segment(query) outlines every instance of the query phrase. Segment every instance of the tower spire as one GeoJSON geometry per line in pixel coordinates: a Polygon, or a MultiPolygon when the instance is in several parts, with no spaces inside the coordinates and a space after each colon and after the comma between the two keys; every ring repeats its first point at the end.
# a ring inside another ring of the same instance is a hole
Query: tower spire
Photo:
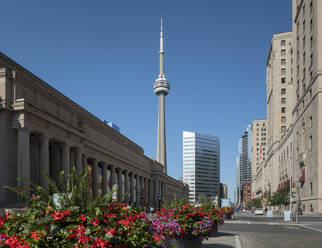
{"type": "Polygon", "coordinates": [[[163,40],[163,18],[161,15],[160,26],[160,53],[159,51],[160,55],[160,73],[159,77],[164,77],[164,57],[163,40]]]}
{"type": "Polygon", "coordinates": [[[161,15],[160,30],[160,49],[159,53],[160,59],[160,73],[154,84],[154,92],[158,97],[158,128],[157,149],[156,160],[164,166],[164,172],[167,173],[167,169],[166,146],[166,139],[165,116],[165,96],[168,95],[170,87],[164,73],[164,60],[163,37],[163,18],[161,15]]]}

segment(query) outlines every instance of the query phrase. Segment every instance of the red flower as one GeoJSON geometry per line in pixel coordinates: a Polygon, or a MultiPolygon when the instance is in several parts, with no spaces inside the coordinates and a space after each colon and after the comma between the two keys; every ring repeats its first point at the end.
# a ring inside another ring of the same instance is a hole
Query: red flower
{"type": "Polygon", "coordinates": [[[66,216],[70,215],[70,210],[66,209],[67,210],[63,210],[62,212],[57,211],[59,210],[54,210],[54,213],[49,214],[55,219],[52,220],[57,221],[58,221],[65,217],[66,216]]]}
{"type": "Polygon", "coordinates": [[[84,243],[88,243],[91,239],[91,237],[89,236],[79,236],[78,239],[78,243],[80,244],[84,243]]]}
{"type": "Polygon", "coordinates": [[[42,235],[43,237],[44,234],[42,232],[34,231],[31,232],[31,236],[35,241],[36,239],[36,241],[40,239],[42,235]]]}
{"type": "Polygon", "coordinates": [[[80,217],[83,223],[84,222],[86,221],[86,216],[83,214],[82,213],[80,217]]]}
{"type": "Polygon", "coordinates": [[[95,226],[99,225],[99,221],[97,217],[95,215],[95,220],[91,219],[90,218],[90,222],[93,223],[91,224],[95,226]]]}
{"type": "Polygon", "coordinates": [[[153,239],[154,238],[156,242],[160,242],[162,239],[161,235],[160,235],[156,233],[154,233],[153,235],[153,239]]]}
{"type": "Polygon", "coordinates": [[[95,241],[92,243],[91,248],[97,248],[95,247],[105,248],[109,242],[108,240],[106,241],[101,240],[100,237],[97,237],[95,241]]]}
{"type": "Polygon", "coordinates": [[[0,215],[0,228],[2,228],[5,223],[5,221],[0,215]]]}
{"type": "Polygon", "coordinates": [[[116,230],[113,228],[109,228],[111,229],[105,229],[106,233],[110,235],[115,235],[116,234],[116,230]]]}
{"type": "Polygon", "coordinates": [[[119,219],[118,224],[126,226],[126,227],[130,225],[130,222],[127,220],[120,220],[119,219]]]}

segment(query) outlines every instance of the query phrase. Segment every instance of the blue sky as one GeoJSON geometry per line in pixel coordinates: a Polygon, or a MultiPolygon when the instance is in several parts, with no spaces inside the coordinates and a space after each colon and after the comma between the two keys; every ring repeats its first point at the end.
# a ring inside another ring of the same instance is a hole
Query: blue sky
{"type": "Polygon", "coordinates": [[[166,99],[166,112],[168,173],[175,178],[182,176],[182,130],[193,131],[218,136],[221,141],[221,182],[228,184],[229,194],[232,198],[235,185],[235,160],[238,148],[238,140],[252,119],[262,118],[266,116],[265,98],[265,65],[271,39],[273,33],[291,30],[291,0],[232,0],[228,1],[202,0],[124,1],[101,0],[93,1],[49,1],[37,0],[23,1],[13,0],[2,2],[0,18],[1,25],[0,42],[0,51],[12,58],[45,81],[100,118],[115,122],[121,129],[122,133],[143,147],[147,156],[155,158],[157,133],[157,98],[153,93],[153,84],[158,75],[159,25],[160,14],[165,17],[165,72],[171,86],[170,93],[166,99]]]}

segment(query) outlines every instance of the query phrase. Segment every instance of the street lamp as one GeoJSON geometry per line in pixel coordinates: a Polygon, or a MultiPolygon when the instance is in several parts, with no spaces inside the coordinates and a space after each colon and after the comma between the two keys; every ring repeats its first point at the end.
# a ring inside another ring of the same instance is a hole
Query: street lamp
{"type": "Polygon", "coordinates": [[[161,210],[161,196],[159,192],[158,196],[159,210],[161,210]]]}

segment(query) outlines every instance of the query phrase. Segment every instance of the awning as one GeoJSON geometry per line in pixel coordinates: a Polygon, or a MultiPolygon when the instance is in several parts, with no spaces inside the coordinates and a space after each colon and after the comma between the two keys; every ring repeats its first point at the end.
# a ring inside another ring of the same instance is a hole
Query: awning
{"type": "Polygon", "coordinates": [[[277,191],[280,191],[281,187],[281,183],[279,183],[278,186],[277,191]]]}
{"type": "Polygon", "coordinates": [[[303,167],[301,171],[301,174],[299,178],[299,182],[305,182],[305,167],[303,167]]]}

